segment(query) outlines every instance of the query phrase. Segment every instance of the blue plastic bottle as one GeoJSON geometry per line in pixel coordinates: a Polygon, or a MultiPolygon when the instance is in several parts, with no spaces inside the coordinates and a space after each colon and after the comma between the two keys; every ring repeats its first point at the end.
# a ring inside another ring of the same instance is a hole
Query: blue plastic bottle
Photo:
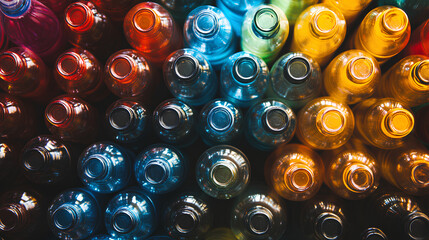
{"type": "Polygon", "coordinates": [[[105,213],[105,225],[108,233],[116,239],[126,239],[139,240],[147,238],[155,229],[157,225],[157,212],[153,200],[141,190],[137,188],[129,188],[114,196],[108,203],[105,213]]]}
{"type": "Polygon", "coordinates": [[[216,3],[219,9],[223,12],[230,22],[234,31],[234,32],[237,36],[241,36],[242,25],[243,23],[244,17],[247,11],[264,3],[264,0],[217,0],[216,3]]]}
{"type": "Polygon", "coordinates": [[[85,239],[97,231],[101,225],[102,219],[102,212],[95,196],[87,190],[80,188],[73,189],[69,189],[59,194],[53,201],[48,210],[48,223],[53,233],[60,239],[85,239]]]}
{"type": "Polygon", "coordinates": [[[159,104],[154,111],[152,119],[153,121],[153,127],[156,134],[162,141],[179,147],[183,147],[191,145],[196,140],[198,136],[196,128],[197,117],[195,111],[189,106],[183,102],[179,100],[175,99],[169,99],[159,104]]]}
{"type": "Polygon", "coordinates": [[[165,144],[156,144],[150,146],[147,148],[137,156],[134,167],[135,174],[138,184],[146,191],[156,194],[163,194],[176,189],[184,180],[186,176],[187,163],[182,153],[173,146],[165,144]]]}
{"type": "Polygon", "coordinates": [[[197,8],[190,12],[184,26],[184,31],[185,45],[202,53],[211,64],[215,70],[219,70],[221,66],[225,63],[227,58],[235,52],[236,46],[235,37],[230,23],[221,10],[213,6],[205,5],[197,8]]]}
{"type": "Polygon", "coordinates": [[[268,80],[269,70],[265,62],[260,58],[252,54],[244,52],[239,52],[229,57],[226,63],[222,66],[220,76],[220,92],[222,97],[230,101],[240,107],[248,107],[263,97],[267,88],[268,80]]]}
{"type": "Polygon", "coordinates": [[[133,157],[131,153],[117,144],[106,142],[99,142],[91,145],[83,151],[78,160],[78,175],[81,180],[87,187],[93,191],[101,193],[111,193],[123,189],[128,183],[130,179],[133,157]]]}
{"type": "Polygon", "coordinates": [[[225,100],[215,99],[204,106],[200,113],[199,120],[199,129],[200,135],[205,143],[210,146],[220,144],[229,144],[234,140],[241,134],[242,130],[242,125],[243,117],[240,109],[230,102],[225,100]]]}
{"type": "Polygon", "coordinates": [[[196,50],[189,48],[181,49],[174,52],[169,56],[167,58],[163,66],[163,75],[165,84],[173,96],[192,106],[197,106],[202,105],[213,99],[217,91],[218,82],[216,74],[211,65],[201,53],[196,50]]]}
{"type": "Polygon", "coordinates": [[[255,104],[248,110],[246,117],[245,137],[252,146],[263,151],[271,151],[279,145],[290,141],[294,135],[296,128],[296,117],[293,111],[284,103],[280,101],[272,99],[266,99],[255,104]]]}
{"type": "Polygon", "coordinates": [[[234,147],[226,145],[218,145],[207,150],[201,155],[196,165],[196,177],[199,187],[207,194],[212,197],[220,199],[229,199],[235,197],[245,190],[250,180],[250,164],[245,154],[238,149],[234,147]]]}
{"type": "Polygon", "coordinates": [[[116,238],[114,238],[109,235],[103,234],[99,234],[101,235],[97,235],[91,238],[90,240],[116,240],[116,238]]]}

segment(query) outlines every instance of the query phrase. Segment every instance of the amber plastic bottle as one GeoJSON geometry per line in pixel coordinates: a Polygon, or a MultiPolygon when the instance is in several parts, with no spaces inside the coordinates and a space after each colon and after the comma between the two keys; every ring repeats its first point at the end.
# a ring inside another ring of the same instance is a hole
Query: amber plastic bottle
{"type": "Polygon", "coordinates": [[[0,96],[0,136],[3,137],[13,139],[20,139],[27,140],[34,136],[36,133],[37,128],[36,123],[36,118],[33,106],[28,103],[23,101],[18,98],[11,95],[2,93],[0,96]]]}
{"type": "Polygon", "coordinates": [[[344,16],[345,19],[348,25],[350,25],[360,13],[363,10],[369,5],[372,0],[352,0],[354,1],[346,0],[323,0],[323,3],[333,6],[338,8],[344,16]]]}
{"type": "Polygon", "coordinates": [[[306,146],[298,144],[289,144],[278,147],[268,158],[265,163],[265,174],[266,182],[271,185],[279,195],[288,200],[297,201],[301,201],[309,199],[315,195],[320,188],[323,181],[324,168],[322,160],[318,154],[306,146]]]}
{"type": "Polygon", "coordinates": [[[291,47],[291,51],[296,51],[304,53],[312,57],[322,67],[326,65],[331,57],[344,40],[346,33],[346,22],[341,12],[335,7],[325,4],[317,4],[309,7],[301,13],[296,22],[294,30],[292,46],[291,47]]]}
{"type": "Polygon", "coordinates": [[[385,149],[393,149],[401,146],[405,142],[404,138],[412,131],[414,124],[414,118],[410,110],[397,100],[389,98],[375,99],[377,98],[370,98],[360,103],[353,108],[356,120],[356,130],[355,132],[358,137],[366,143],[375,147],[385,149]]]}
{"type": "Polygon", "coordinates": [[[316,149],[325,150],[334,149],[342,146],[349,140],[353,133],[355,122],[353,114],[350,108],[345,104],[328,97],[322,97],[312,100],[303,107],[298,114],[297,127],[297,131],[296,133],[299,139],[303,144],[316,149]]]}
{"type": "Polygon", "coordinates": [[[381,73],[378,62],[369,54],[361,50],[349,50],[338,55],[330,62],[324,73],[324,84],[326,92],[334,99],[349,104],[354,104],[359,102],[364,99],[369,98],[375,91],[375,89],[379,81],[381,73]]]}
{"type": "Polygon", "coordinates": [[[409,40],[411,31],[408,18],[405,12],[399,8],[391,6],[380,6],[369,12],[361,23],[352,39],[352,48],[364,50],[374,56],[380,64],[381,64],[400,52],[407,44],[409,40]]]}
{"type": "Polygon", "coordinates": [[[393,66],[385,73],[383,75],[380,83],[377,88],[377,94],[381,97],[392,97],[410,107],[417,106],[424,103],[429,102],[429,58],[422,55],[412,55],[404,58],[393,66]]]}

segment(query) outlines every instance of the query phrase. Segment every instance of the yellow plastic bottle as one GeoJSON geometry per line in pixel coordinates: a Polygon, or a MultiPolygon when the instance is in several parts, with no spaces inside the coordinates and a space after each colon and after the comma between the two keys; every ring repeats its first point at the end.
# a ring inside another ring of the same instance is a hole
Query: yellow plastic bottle
{"type": "Polygon", "coordinates": [[[396,100],[391,98],[381,98],[383,99],[370,98],[356,105],[353,109],[356,120],[356,136],[366,143],[375,147],[385,149],[392,149],[400,147],[404,142],[406,137],[412,130],[414,126],[414,117],[409,109],[403,106],[403,104],[396,100]]]}
{"type": "Polygon", "coordinates": [[[288,144],[277,148],[268,158],[265,163],[265,176],[267,183],[272,185],[276,192],[285,199],[295,201],[303,201],[312,198],[319,190],[323,181],[323,176],[324,168],[323,163],[320,157],[316,152],[305,146],[300,144],[288,144]]]}
{"type": "Polygon", "coordinates": [[[296,133],[300,141],[304,144],[315,149],[326,150],[338,148],[345,144],[349,140],[353,133],[355,123],[353,114],[350,108],[345,104],[328,97],[322,97],[312,100],[303,107],[298,114],[297,127],[297,131],[296,133]]]}
{"type": "Polygon", "coordinates": [[[304,53],[315,59],[321,67],[325,66],[328,62],[333,54],[342,43],[346,34],[346,23],[343,15],[337,8],[324,4],[317,4],[311,6],[304,10],[298,18],[295,24],[291,51],[295,52],[296,51],[304,53]]]}
{"type": "Polygon", "coordinates": [[[378,83],[381,75],[379,64],[377,62],[371,55],[361,50],[349,50],[338,55],[328,65],[324,72],[324,84],[326,92],[334,99],[349,104],[354,104],[359,102],[364,99],[368,98],[373,94],[378,83]]]}
{"type": "Polygon", "coordinates": [[[323,152],[322,156],[325,166],[324,182],[331,190],[339,196],[346,199],[353,200],[362,199],[368,196],[377,189],[379,181],[380,175],[379,165],[378,164],[373,156],[360,140],[353,138],[346,144],[340,148],[323,152]]]}
{"type": "Polygon", "coordinates": [[[204,237],[205,240],[237,240],[230,228],[217,228],[210,230],[204,237]]]}
{"type": "Polygon", "coordinates": [[[404,58],[393,66],[383,75],[380,83],[377,88],[377,94],[381,97],[391,97],[402,102],[409,107],[417,106],[429,102],[429,58],[422,55],[412,55],[404,58]]]}
{"type": "Polygon", "coordinates": [[[354,48],[363,50],[374,56],[380,64],[381,64],[397,54],[406,46],[410,38],[411,29],[410,28],[409,20],[405,12],[399,8],[391,6],[381,6],[374,9],[367,14],[362,23],[361,23],[352,39],[351,47],[354,48]]]}
{"type": "Polygon", "coordinates": [[[323,3],[329,4],[329,5],[337,7],[342,13],[347,23],[347,24],[351,24],[359,14],[362,10],[364,10],[372,0],[323,0],[323,3]]]}

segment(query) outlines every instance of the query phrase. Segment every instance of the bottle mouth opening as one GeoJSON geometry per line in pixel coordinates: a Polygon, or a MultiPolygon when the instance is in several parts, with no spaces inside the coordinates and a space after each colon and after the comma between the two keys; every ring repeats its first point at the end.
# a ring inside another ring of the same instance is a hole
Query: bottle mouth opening
{"type": "Polygon", "coordinates": [[[30,149],[24,152],[22,156],[24,167],[27,171],[39,171],[43,169],[45,165],[47,157],[46,152],[47,151],[41,148],[33,148],[35,149],[30,149]]]}
{"type": "Polygon", "coordinates": [[[183,210],[179,215],[175,216],[174,223],[175,227],[178,232],[183,234],[187,234],[193,231],[197,226],[199,222],[199,220],[197,216],[194,211],[190,210],[183,210]]]}
{"type": "Polygon", "coordinates": [[[254,59],[250,57],[245,56],[245,57],[240,58],[235,61],[232,70],[233,68],[233,75],[238,82],[245,85],[252,83],[255,80],[259,73],[260,69],[257,61],[254,59]]]}
{"type": "Polygon", "coordinates": [[[124,130],[128,128],[132,125],[134,118],[134,113],[131,108],[124,106],[119,107],[115,108],[110,112],[109,116],[109,120],[110,126],[117,130],[124,130]]]}
{"type": "Polygon", "coordinates": [[[15,230],[21,220],[21,215],[19,211],[14,205],[6,207],[0,209],[0,230],[7,232],[15,230]]]}
{"type": "Polygon", "coordinates": [[[414,239],[426,239],[429,235],[429,219],[425,214],[421,213],[420,214],[416,214],[412,215],[410,221],[409,219],[408,228],[408,232],[410,236],[414,239]]]}
{"type": "Polygon", "coordinates": [[[69,77],[79,73],[79,71],[83,62],[83,60],[78,54],[72,52],[64,54],[58,58],[56,66],[57,66],[57,72],[61,74],[62,76],[69,77]]]}
{"type": "Polygon", "coordinates": [[[66,9],[65,18],[67,25],[71,27],[76,30],[83,31],[87,30],[92,27],[94,21],[93,16],[93,14],[91,10],[88,6],[83,3],[75,3],[71,5],[66,9]]]}
{"type": "Polygon", "coordinates": [[[364,234],[362,234],[362,240],[387,240],[387,237],[380,229],[376,228],[370,228],[365,230],[364,234]]]}
{"type": "Polygon", "coordinates": [[[297,192],[303,192],[311,188],[314,184],[314,174],[312,170],[305,166],[297,165],[295,163],[295,166],[291,166],[286,170],[286,174],[284,175],[285,181],[285,182],[289,187],[291,189],[297,192]]]}
{"type": "Polygon", "coordinates": [[[70,118],[72,111],[71,107],[70,107],[69,103],[62,100],[58,100],[51,103],[47,106],[46,111],[47,120],[53,125],[58,125],[65,124],[70,118]]]}
{"type": "Polygon", "coordinates": [[[201,12],[194,18],[194,22],[193,23],[195,31],[199,34],[205,37],[210,37],[214,35],[218,30],[219,29],[219,25],[218,18],[210,12],[204,11],[202,12],[201,12]]]}
{"type": "Polygon", "coordinates": [[[73,227],[76,223],[77,219],[77,215],[75,211],[75,210],[70,207],[64,206],[63,206],[59,208],[53,213],[53,218],[55,227],[61,230],[68,230],[73,228],[73,227]]]}
{"type": "Polygon", "coordinates": [[[414,166],[412,166],[411,171],[412,181],[419,187],[426,188],[424,187],[429,187],[429,163],[425,161],[426,162],[422,162],[414,164],[414,166]]]}
{"type": "Polygon", "coordinates": [[[326,9],[319,11],[314,15],[313,20],[311,26],[315,33],[320,36],[328,38],[334,35],[338,30],[338,24],[339,20],[337,15],[332,11],[327,9],[326,9]]]}
{"type": "Polygon", "coordinates": [[[417,79],[419,83],[425,85],[429,85],[429,60],[423,60],[415,67],[413,72],[417,79]]]}
{"type": "Polygon", "coordinates": [[[371,80],[370,78],[373,74],[375,69],[374,64],[368,57],[357,57],[352,59],[348,65],[348,75],[350,76],[352,81],[358,84],[363,84],[371,80]]]}
{"type": "Polygon", "coordinates": [[[224,132],[229,130],[233,125],[234,124],[234,120],[233,113],[228,108],[220,106],[213,108],[208,114],[208,119],[210,127],[216,131],[220,132],[224,132]]]}
{"type": "Polygon", "coordinates": [[[106,176],[108,172],[108,168],[106,160],[101,156],[95,155],[91,156],[88,160],[84,162],[84,173],[86,177],[90,179],[97,180],[104,179],[106,176]]]}
{"type": "Polygon", "coordinates": [[[286,111],[283,109],[275,107],[274,107],[267,109],[267,110],[264,114],[262,119],[263,121],[263,125],[266,129],[267,130],[271,132],[278,133],[283,132],[287,127],[289,123],[289,119],[286,111]]]}
{"type": "Polygon", "coordinates": [[[148,8],[143,8],[136,12],[133,17],[133,24],[137,30],[144,33],[149,32],[154,29],[155,26],[159,17],[158,16],[154,11],[148,8]]]}
{"type": "Polygon", "coordinates": [[[406,109],[399,108],[397,109],[390,109],[383,119],[382,129],[383,133],[389,137],[394,138],[401,138],[407,136],[412,130],[414,126],[414,118],[412,114],[406,109]]]}
{"type": "Polygon", "coordinates": [[[406,30],[408,23],[408,18],[405,12],[399,8],[394,7],[387,10],[384,14],[382,18],[382,24],[383,28],[387,33],[397,35],[395,34],[400,34],[406,30]]]}
{"type": "Polygon", "coordinates": [[[163,109],[159,112],[159,122],[160,126],[164,129],[169,130],[175,129],[180,126],[183,120],[184,114],[180,109],[176,107],[171,106],[163,109]]]}
{"type": "Polygon", "coordinates": [[[216,186],[222,188],[226,188],[228,187],[236,181],[238,169],[233,163],[222,161],[213,165],[210,169],[210,178],[216,186]]]}
{"type": "Polygon", "coordinates": [[[286,66],[283,71],[283,74],[286,79],[290,82],[294,84],[300,84],[306,81],[308,78],[311,72],[311,66],[308,59],[301,57],[294,57],[287,62],[286,66]]]}
{"type": "Polygon", "coordinates": [[[263,235],[269,233],[270,229],[272,228],[273,222],[273,216],[271,212],[263,206],[259,206],[249,212],[247,219],[248,219],[248,227],[250,231],[254,234],[259,235],[263,235]]]}
{"type": "Polygon", "coordinates": [[[113,229],[118,232],[122,234],[128,233],[132,231],[136,224],[136,220],[134,215],[130,210],[126,209],[120,209],[113,215],[112,220],[113,229]]]}
{"type": "Polygon", "coordinates": [[[335,108],[328,107],[323,109],[317,114],[316,121],[316,125],[320,132],[325,135],[331,135],[329,136],[341,134],[344,131],[346,123],[346,119],[343,113],[337,109],[335,108]]]}
{"type": "Polygon", "coordinates": [[[112,62],[110,68],[110,72],[112,76],[120,81],[124,82],[132,73],[133,72],[134,60],[127,56],[117,56],[112,62]]]}
{"type": "Polygon", "coordinates": [[[345,181],[347,188],[348,188],[354,192],[359,193],[361,193],[370,190],[374,183],[374,176],[372,171],[368,166],[361,164],[354,164],[349,166],[348,166],[344,173],[345,175],[346,181],[345,181]]]}
{"type": "Polygon", "coordinates": [[[194,78],[198,74],[199,70],[199,65],[198,60],[194,57],[189,55],[185,55],[180,57],[175,60],[174,65],[174,72],[177,77],[181,80],[188,81],[194,78]]]}
{"type": "Polygon", "coordinates": [[[155,160],[151,160],[145,167],[144,169],[145,179],[151,184],[155,185],[160,184],[164,182],[168,179],[169,174],[168,169],[163,160],[155,159],[155,160]]]}
{"type": "Polygon", "coordinates": [[[335,240],[340,238],[343,232],[343,225],[342,221],[338,216],[333,213],[322,213],[322,214],[318,216],[316,222],[315,221],[316,227],[316,233],[322,238],[320,239],[331,240],[335,240]]]}
{"type": "Polygon", "coordinates": [[[3,53],[0,57],[0,72],[1,76],[7,77],[15,75],[19,70],[22,64],[22,61],[20,56],[15,53],[7,52],[3,53]]]}

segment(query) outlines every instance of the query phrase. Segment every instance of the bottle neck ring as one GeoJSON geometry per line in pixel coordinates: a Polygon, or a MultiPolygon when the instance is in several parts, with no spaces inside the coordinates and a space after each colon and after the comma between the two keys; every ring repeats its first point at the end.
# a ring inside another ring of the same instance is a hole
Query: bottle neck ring
{"type": "Polygon", "coordinates": [[[193,208],[189,207],[185,207],[176,212],[176,213],[173,218],[173,221],[176,231],[182,234],[188,234],[190,233],[196,229],[198,225],[200,220],[199,221],[198,213],[193,208]]]}
{"type": "Polygon", "coordinates": [[[264,127],[266,131],[273,133],[282,133],[288,127],[289,123],[289,119],[287,113],[284,109],[277,107],[269,107],[264,113],[261,120],[262,120],[262,126],[264,127]]]}
{"type": "Polygon", "coordinates": [[[210,110],[208,114],[208,118],[209,126],[214,130],[218,132],[225,132],[229,130],[232,127],[234,123],[234,116],[230,109],[226,107],[222,106],[217,106],[210,110]]]}
{"type": "Polygon", "coordinates": [[[319,111],[316,117],[316,126],[320,133],[327,136],[332,136],[340,134],[344,131],[346,124],[346,119],[343,113],[339,110],[335,108],[331,107],[325,107],[319,111]]]}
{"type": "Polygon", "coordinates": [[[343,181],[346,187],[353,192],[358,193],[362,193],[371,189],[371,188],[374,184],[374,175],[371,169],[367,166],[363,164],[355,163],[356,164],[351,164],[347,166],[343,173],[343,181]]]}
{"type": "Polygon", "coordinates": [[[315,13],[315,14],[311,20],[311,22],[310,27],[314,35],[321,39],[326,39],[330,38],[335,35],[338,31],[339,27],[338,21],[339,23],[339,21],[338,17],[335,12],[332,11],[327,9],[323,9],[315,13]]]}
{"type": "Polygon", "coordinates": [[[295,84],[301,84],[305,82],[308,79],[311,72],[311,66],[309,60],[303,57],[298,56],[290,59],[288,61],[285,66],[283,70],[283,75],[290,83],[295,84]]]}
{"type": "Polygon", "coordinates": [[[219,22],[218,17],[214,14],[208,11],[202,11],[194,18],[193,23],[193,28],[195,33],[204,38],[209,38],[215,35],[219,30],[219,22]]]}
{"type": "Polygon", "coordinates": [[[173,105],[168,105],[170,106],[166,106],[159,111],[159,124],[163,129],[168,130],[172,130],[179,129],[183,122],[185,117],[185,113],[184,112],[179,106],[173,105]]]}
{"type": "Polygon", "coordinates": [[[11,204],[0,209],[0,230],[7,232],[18,230],[20,225],[23,223],[24,219],[24,215],[20,206],[16,204],[11,204]]]}
{"type": "Polygon", "coordinates": [[[45,148],[41,147],[37,147],[35,148],[29,149],[24,152],[22,156],[22,159],[25,170],[32,172],[33,171],[41,171],[45,166],[49,160],[50,156],[48,152],[45,148]]]}
{"type": "Polygon", "coordinates": [[[196,58],[190,55],[185,55],[178,57],[174,62],[174,72],[176,76],[181,82],[185,83],[189,83],[194,82],[194,81],[201,71],[199,62],[196,58]]]}
{"type": "Polygon", "coordinates": [[[56,64],[56,71],[64,78],[71,80],[78,80],[80,76],[84,75],[85,67],[85,63],[81,56],[78,54],[74,52],[67,52],[59,57],[56,64]]]}
{"type": "Polygon", "coordinates": [[[71,206],[62,206],[55,210],[53,214],[53,218],[54,226],[60,230],[64,231],[72,229],[77,223],[78,221],[78,215],[75,208],[71,206]]]}
{"type": "Polygon", "coordinates": [[[135,227],[137,223],[137,218],[134,213],[127,208],[122,208],[117,210],[114,214],[112,218],[112,223],[113,229],[119,233],[124,234],[131,232],[135,227]]]}
{"type": "Polygon", "coordinates": [[[374,73],[375,66],[374,65],[370,58],[366,57],[355,57],[348,63],[347,70],[347,75],[349,79],[353,82],[357,84],[364,84],[370,81],[371,77],[374,73]]]}
{"type": "Polygon", "coordinates": [[[13,82],[20,78],[20,77],[23,73],[23,71],[26,67],[26,62],[21,55],[18,54],[13,52],[7,51],[0,55],[0,77],[5,81],[9,82],[13,82]]]}
{"type": "Polygon", "coordinates": [[[270,231],[273,225],[274,220],[273,219],[273,215],[271,211],[265,207],[263,206],[257,206],[248,211],[248,212],[246,216],[246,225],[248,226],[248,230],[254,234],[257,235],[261,235],[268,234],[270,231]]]}
{"type": "Polygon", "coordinates": [[[213,184],[220,188],[227,188],[234,184],[236,182],[238,175],[238,171],[239,171],[236,165],[230,161],[228,160],[221,160],[210,167],[209,173],[210,175],[210,180],[211,180],[213,184]]]}
{"type": "Polygon", "coordinates": [[[246,56],[245,56],[236,60],[233,65],[232,69],[232,73],[234,77],[238,82],[239,83],[243,85],[248,85],[252,83],[256,78],[259,75],[260,69],[258,62],[254,59],[250,57],[246,56]]]}
{"type": "Polygon", "coordinates": [[[260,9],[255,13],[252,23],[252,29],[256,36],[263,39],[267,39],[271,38],[278,33],[278,32],[280,28],[280,24],[278,16],[275,10],[269,7],[264,7],[260,9]]]}
{"type": "Polygon", "coordinates": [[[15,18],[17,18],[25,14],[29,9],[33,1],[29,0],[0,0],[0,8],[4,15],[8,17],[15,18]]]}
{"type": "Polygon", "coordinates": [[[84,32],[89,30],[94,24],[94,15],[90,8],[85,4],[81,2],[77,2],[70,5],[68,7],[65,12],[65,20],[67,25],[73,30],[77,32],[84,32]]]}
{"type": "Polygon", "coordinates": [[[343,223],[340,217],[335,214],[331,212],[324,212],[326,213],[322,213],[316,218],[314,228],[315,226],[315,231],[317,236],[318,235],[320,239],[332,240],[339,239],[343,232],[343,223]]]}
{"type": "Polygon", "coordinates": [[[144,176],[146,181],[153,185],[158,185],[164,183],[169,177],[169,169],[170,169],[168,165],[164,160],[160,159],[154,159],[152,160],[151,160],[145,165],[144,170],[144,176]]]}
{"type": "Polygon", "coordinates": [[[73,117],[73,110],[71,105],[69,102],[62,100],[57,100],[53,102],[52,102],[46,107],[46,111],[45,115],[46,115],[48,121],[53,125],[59,127],[67,125],[67,123],[69,123],[73,117]]]}
{"type": "Polygon", "coordinates": [[[105,179],[108,174],[109,170],[109,163],[107,159],[106,160],[104,156],[97,154],[93,154],[89,159],[83,163],[84,173],[86,177],[92,180],[101,180],[105,179]]]}
{"type": "Polygon", "coordinates": [[[108,117],[109,122],[111,127],[115,129],[120,131],[125,130],[131,127],[135,121],[136,119],[136,115],[133,109],[127,106],[122,105],[124,106],[119,106],[111,110],[108,117]]]}
{"type": "Polygon", "coordinates": [[[160,18],[157,13],[153,10],[149,8],[145,8],[138,10],[134,15],[132,19],[133,19],[133,25],[139,32],[149,34],[147,33],[156,32],[159,27],[160,23],[160,18]]]}
{"type": "Polygon", "coordinates": [[[412,130],[414,126],[414,118],[412,114],[408,110],[400,108],[396,108],[388,111],[382,120],[381,131],[387,136],[391,138],[402,138],[408,135],[412,130]]]}
{"type": "Polygon", "coordinates": [[[287,168],[287,169],[284,175],[284,181],[286,185],[290,189],[295,192],[303,192],[311,188],[314,184],[314,178],[315,180],[314,172],[307,166],[306,165],[297,163],[298,164],[293,164],[287,168]]]}

